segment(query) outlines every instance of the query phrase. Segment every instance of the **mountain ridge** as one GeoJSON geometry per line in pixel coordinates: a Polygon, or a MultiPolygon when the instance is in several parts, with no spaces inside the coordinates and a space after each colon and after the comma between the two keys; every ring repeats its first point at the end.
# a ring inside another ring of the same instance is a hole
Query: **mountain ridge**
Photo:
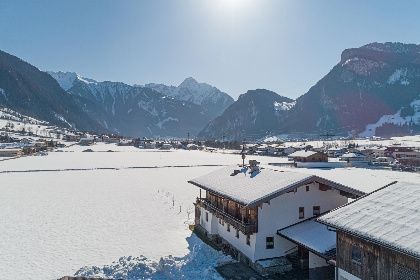
{"type": "Polygon", "coordinates": [[[0,51],[0,84],[0,106],[2,106],[37,119],[47,121],[53,124],[69,128],[74,128],[87,131],[108,132],[105,128],[95,121],[79,107],[76,103],[58,84],[51,76],[19,58],[5,52],[0,51]]]}
{"type": "Polygon", "coordinates": [[[63,87],[68,87],[67,92],[73,96],[78,102],[80,106],[100,123],[112,131],[118,133],[134,137],[185,137],[188,133],[195,135],[211,120],[206,109],[203,106],[195,104],[189,101],[178,100],[170,96],[167,96],[151,88],[140,86],[132,86],[119,82],[98,82],[94,80],[85,78],[75,73],[49,72],[54,77],[56,77],[59,82],[63,83],[63,87]]]}
{"type": "Polygon", "coordinates": [[[248,90],[245,94],[241,94],[236,102],[229,106],[222,115],[210,122],[198,135],[199,138],[206,139],[241,139],[245,138],[251,140],[263,137],[269,133],[278,133],[281,121],[287,111],[294,106],[293,100],[289,98],[281,96],[272,91],[264,89],[248,90]]]}

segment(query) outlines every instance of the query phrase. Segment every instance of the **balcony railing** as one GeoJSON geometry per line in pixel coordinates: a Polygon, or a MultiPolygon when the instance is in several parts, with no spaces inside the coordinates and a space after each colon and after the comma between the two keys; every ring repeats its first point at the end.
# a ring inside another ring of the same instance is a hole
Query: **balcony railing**
{"type": "Polygon", "coordinates": [[[225,212],[221,209],[213,205],[209,202],[204,199],[197,198],[197,204],[198,204],[206,210],[210,211],[213,215],[224,220],[224,221],[228,223],[235,228],[236,228],[246,235],[250,234],[257,233],[258,229],[257,224],[243,222],[235,217],[225,212]]]}

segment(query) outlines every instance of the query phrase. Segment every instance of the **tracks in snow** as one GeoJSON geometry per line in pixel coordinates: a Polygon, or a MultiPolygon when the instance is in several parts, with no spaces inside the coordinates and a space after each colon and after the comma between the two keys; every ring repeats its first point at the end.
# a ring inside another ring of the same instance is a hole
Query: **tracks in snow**
{"type": "Polygon", "coordinates": [[[115,170],[138,169],[144,169],[167,168],[179,168],[202,167],[219,167],[228,166],[226,165],[216,165],[206,164],[204,165],[178,165],[156,166],[139,166],[117,167],[108,167],[86,168],[75,168],[53,169],[45,169],[23,170],[16,170],[0,171],[0,175],[2,173],[18,173],[39,172],[51,172],[74,171],[81,171],[104,170],[115,170]]]}

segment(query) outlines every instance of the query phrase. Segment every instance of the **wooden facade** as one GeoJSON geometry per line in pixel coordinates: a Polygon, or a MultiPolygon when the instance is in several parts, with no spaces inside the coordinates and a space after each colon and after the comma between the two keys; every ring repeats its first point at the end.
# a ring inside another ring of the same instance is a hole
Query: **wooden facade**
{"type": "MultiPolygon", "coordinates": [[[[199,205],[217,217],[241,231],[244,235],[255,233],[258,231],[258,207],[255,207],[249,210],[231,200],[225,199],[210,192],[206,190],[206,198],[197,199],[197,205],[199,205]]],[[[198,208],[196,211],[196,218],[200,216],[198,208]]]]}
{"type": "Polygon", "coordinates": [[[363,280],[420,280],[420,259],[415,258],[387,248],[383,246],[364,240],[352,235],[337,230],[337,266],[341,269],[363,280]],[[360,258],[354,256],[354,252],[359,252],[356,250],[360,250],[360,258]]]}
{"type": "Polygon", "coordinates": [[[308,156],[292,156],[292,157],[294,161],[305,162],[328,162],[328,155],[321,152],[317,152],[312,155],[308,156]]]}

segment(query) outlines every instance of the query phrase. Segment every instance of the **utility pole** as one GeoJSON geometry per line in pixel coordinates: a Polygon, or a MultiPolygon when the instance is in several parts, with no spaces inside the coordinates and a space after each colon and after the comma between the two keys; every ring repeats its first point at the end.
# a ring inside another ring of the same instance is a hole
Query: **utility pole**
{"type": "Polygon", "coordinates": [[[245,163],[244,163],[246,155],[246,153],[245,140],[243,143],[243,148],[241,152],[241,156],[243,161],[243,163],[242,167],[245,167],[245,163]]]}
{"type": "Polygon", "coordinates": [[[223,154],[225,149],[226,149],[225,144],[225,133],[223,133],[222,138],[223,145],[224,149],[223,147],[223,154]]]}

